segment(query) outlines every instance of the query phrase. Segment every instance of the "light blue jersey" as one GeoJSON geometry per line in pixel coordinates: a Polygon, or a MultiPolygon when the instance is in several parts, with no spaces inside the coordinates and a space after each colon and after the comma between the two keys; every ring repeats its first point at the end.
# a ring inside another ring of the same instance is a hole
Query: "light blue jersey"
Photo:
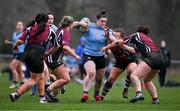
{"type": "Polygon", "coordinates": [[[101,49],[107,44],[108,40],[109,39],[105,37],[105,30],[101,27],[98,26],[94,23],[90,23],[88,26],[88,30],[85,34],[85,36],[87,40],[84,50],[83,50],[85,54],[93,56],[103,56],[104,54],[104,52],[101,52],[101,49]]]}
{"type": "Polygon", "coordinates": [[[54,32],[55,32],[59,29],[53,24],[51,26],[51,27],[54,32]]]}
{"type": "MultiPolygon", "coordinates": [[[[17,40],[22,36],[22,32],[14,32],[12,38],[13,46],[17,40]]],[[[18,46],[18,51],[12,52],[16,54],[20,53],[24,53],[25,45],[26,44],[21,44],[23,45],[18,46]]]]}

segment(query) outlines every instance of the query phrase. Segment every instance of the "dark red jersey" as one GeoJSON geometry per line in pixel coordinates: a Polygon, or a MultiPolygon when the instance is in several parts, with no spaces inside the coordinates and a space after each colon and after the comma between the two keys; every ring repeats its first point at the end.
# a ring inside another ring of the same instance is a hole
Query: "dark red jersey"
{"type": "Polygon", "coordinates": [[[58,44],[55,32],[48,26],[45,27],[44,32],[41,33],[38,37],[34,36],[32,36],[36,33],[38,29],[38,25],[33,25],[35,26],[29,27],[24,31],[22,35],[19,39],[25,41],[26,43],[26,44],[30,45],[35,44],[42,45],[46,50],[47,48],[47,47],[50,42],[55,46],[59,45],[58,44]]]}
{"type": "Polygon", "coordinates": [[[70,46],[70,33],[66,28],[62,29],[59,28],[56,33],[58,41],[59,44],[66,45],[70,46]]]}
{"type": "Polygon", "coordinates": [[[143,56],[144,55],[150,52],[158,52],[159,50],[159,49],[155,44],[151,38],[150,38],[146,35],[142,33],[136,32],[138,33],[133,34],[126,40],[127,44],[134,44],[134,49],[135,47],[136,51],[140,52],[143,56]]]}
{"type": "Polygon", "coordinates": [[[127,62],[132,59],[134,55],[127,51],[121,48],[119,47],[121,46],[117,46],[111,49],[111,50],[115,59],[117,60],[115,61],[127,62]]]}
{"type": "Polygon", "coordinates": [[[60,48],[54,53],[48,56],[48,63],[56,62],[61,63],[62,63],[62,59],[64,54],[63,47],[64,45],[68,45],[69,47],[70,43],[70,33],[66,28],[62,29],[59,28],[56,33],[57,37],[58,44],[60,45],[60,48]]]}

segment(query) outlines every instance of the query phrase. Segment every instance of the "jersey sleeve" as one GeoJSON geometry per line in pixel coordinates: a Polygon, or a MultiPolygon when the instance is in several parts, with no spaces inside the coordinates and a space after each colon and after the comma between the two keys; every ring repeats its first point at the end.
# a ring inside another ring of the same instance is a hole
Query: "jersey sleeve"
{"type": "Polygon", "coordinates": [[[135,34],[126,36],[125,40],[125,44],[134,48],[136,52],[140,52],[139,51],[136,45],[138,36],[136,32],[135,34]]]}
{"type": "Polygon", "coordinates": [[[63,45],[67,45],[70,46],[70,35],[68,31],[64,31],[63,38],[62,39],[62,43],[63,45]]]}
{"type": "Polygon", "coordinates": [[[27,36],[26,31],[23,31],[22,35],[19,39],[23,41],[25,41],[27,36]]]}

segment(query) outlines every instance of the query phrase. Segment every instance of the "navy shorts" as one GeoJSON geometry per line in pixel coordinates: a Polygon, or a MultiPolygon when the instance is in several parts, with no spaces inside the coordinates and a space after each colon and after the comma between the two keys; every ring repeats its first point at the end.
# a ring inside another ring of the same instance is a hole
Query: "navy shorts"
{"type": "Polygon", "coordinates": [[[145,62],[153,69],[159,70],[162,66],[164,63],[163,58],[162,60],[162,56],[160,52],[150,52],[145,55],[144,56],[142,60],[145,62]]]}
{"type": "Polygon", "coordinates": [[[117,60],[116,58],[116,61],[113,67],[114,67],[125,70],[127,66],[131,63],[137,63],[137,61],[136,57],[132,56],[134,57],[132,57],[128,59],[122,60],[117,60]]]}
{"type": "Polygon", "coordinates": [[[23,57],[24,53],[20,53],[16,54],[13,54],[13,58],[18,60],[21,61],[23,60],[23,57]]]}
{"type": "Polygon", "coordinates": [[[88,61],[93,61],[96,65],[96,70],[105,68],[107,65],[106,66],[107,63],[105,57],[106,56],[92,56],[85,54],[83,54],[82,61],[84,67],[84,64],[88,61]]]}
{"type": "Polygon", "coordinates": [[[63,63],[63,62],[62,58],[58,58],[58,56],[54,55],[52,55],[52,54],[48,56],[46,60],[46,63],[48,67],[52,70],[53,70],[62,65],[63,63]]]}
{"type": "Polygon", "coordinates": [[[36,73],[42,73],[44,70],[44,59],[45,49],[40,45],[30,45],[26,46],[26,48],[24,54],[24,59],[25,63],[30,70],[31,72],[36,73]]]}

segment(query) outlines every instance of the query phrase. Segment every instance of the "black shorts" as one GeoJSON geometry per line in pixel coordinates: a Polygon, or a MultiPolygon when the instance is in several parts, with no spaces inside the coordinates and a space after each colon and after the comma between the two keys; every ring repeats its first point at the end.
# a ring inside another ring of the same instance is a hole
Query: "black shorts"
{"type": "Polygon", "coordinates": [[[26,46],[26,48],[24,54],[24,59],[25,63],[30,70],[31,72],[36,73],[42,73],[44,70],[44,64],[43,60],[44,62],[44,57],[45,49],[40,45],[30,45],[26,46]]]}
{"type": "Polygon", "coordinates": [[[153,69],[159,70],[163,64],[163,60],[160,52],[150,52],[148,53],[144,56],[142,60],[145,62],[153,69]]]}
{"type": "Polygon", "coordinates": [[[18,60],[21,61],[23,60],[23,57],[24,53],[20,53],[16,54],[13,54],[13,58],[18,60]]]}
{"type": "Polygon", "coordinates": [[[116,58],[116,61],[113,67],[114,67],[125,70],[126,68],[129,64],[135,62],[133,63],[137,63],[137,61],[136,57],[132,57],[132,58],[127,59],[129,60],[117,60],[116,58]]]}
{"type": "Polygon", "coordinates": [[[84,64],[88,61],[93,61],[94,62],[96,66],[96,70],[104,68],[108,65],[105,64],[107,64],[106,60],[104,56],[92,56],[84,54],[83,53],[82,62],[84,67],[84,64]]]}
{"type": "Polygon", "coordinates": [[[84,67],[83,64],[79,64],[80,73],[83,74],[87,73],[86,72],[84,67]]]}
{"type": "Polygon", "coordinates": [[[52,54],[48,56],[46,62],[47,66],[52,70],[53,70],[62,65],[63,63],[63,62],[62,58],[58,58],[58,56],[54,55],[53,56],[52,54]]]}

